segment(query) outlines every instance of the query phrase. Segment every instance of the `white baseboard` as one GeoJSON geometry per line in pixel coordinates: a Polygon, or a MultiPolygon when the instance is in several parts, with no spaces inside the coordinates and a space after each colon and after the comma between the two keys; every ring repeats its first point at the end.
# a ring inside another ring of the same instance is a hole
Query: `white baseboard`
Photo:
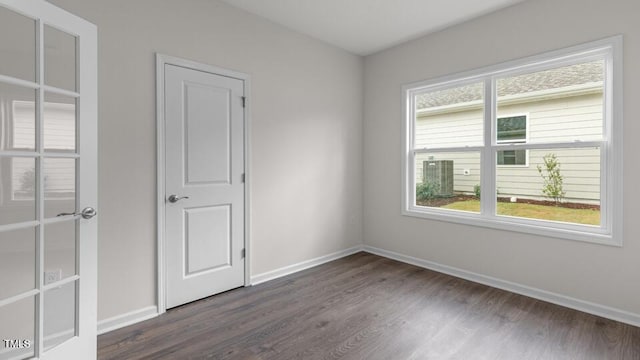
{"type": "Polygon", "coordinates": [[[453,267],[378,248],[364,245],[363,251],[388,258],[439,272],[478,283],[501,289],[548,302],[617,321],[640,327],[640,315],[622,310],[586,301],[543,290],[511,282],[453,267]]]}
{"type": "MultiPolygon", "coordinates": [[[[464,279],[548,302],[617,321],[640,327],[640,315],[626,311],[582,300],[488,276],[457,268],[422,259],[366,245],[364,246],[357,246],[337,252],[301,262],[257,275],[251,276],[251,285],[255,285],[291,274],[335,260],[363,251],[391,259],[421,267],[464,279]]],[[[159,315],[157,306],[151,306],[103,320],[98,322],[98,334],[102,334],[158,316],[159,315]]]]}
{"type": "MultiPolygon", "coordinates": [[[[362,246],[358,246],[316,258],[257,275],[251,277],[251,285],[255,285],[300,271],[356,253],[362,251],[362,246]]],[[[158,316],[159,314],[157,306],[151,306],[99,321],[97,331],[99,335],[127,326],[158,316]]]]}
{"type": "Polygon", "coordinates": [[[344,257],[363,251],[363,246],[356,246],[351,248],[305,261],[260,274],[251,276],[251,285],[255,285],[291,274],[300,271],[326,263],[344,257]]]}
{"type": "Polygon", "coordinates": [[[98,321],[98,326],[97,333],[99,335],[130,325],[158,316],[158,310],[157,306],[151,306],[136,310],[110,318],[98,321]]]}

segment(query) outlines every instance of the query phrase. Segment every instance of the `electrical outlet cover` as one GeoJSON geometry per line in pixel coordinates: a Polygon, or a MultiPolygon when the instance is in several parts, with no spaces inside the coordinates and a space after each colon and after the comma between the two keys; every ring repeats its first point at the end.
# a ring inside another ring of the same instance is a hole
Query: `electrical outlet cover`
{"type": "Polygon", "coordinates": [[[45,271],[44,282],[45,285],[47,285],[61,280],[62,274],[62,270],[60,269],[54,269],[56,270],[45,271]]]}

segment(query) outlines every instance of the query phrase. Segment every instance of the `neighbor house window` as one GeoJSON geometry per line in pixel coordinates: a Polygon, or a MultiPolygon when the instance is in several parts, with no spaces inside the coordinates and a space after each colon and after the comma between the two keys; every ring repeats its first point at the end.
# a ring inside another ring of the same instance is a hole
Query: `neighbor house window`
{"type": "Polygon", "coordinates": [[[404,90],[406,105],[406,122],[403,213],[409,215],[558,237],[619,245],[621,237],[621,126],[621,39],[617,37],[500,65],[486,69],[407,86],[404,90]]]}
{"type": "MultiPolygon", "coordinates": [[[[527,115],[520,115],[518,116],[502,117],[497,119],[497,144],[516,143],[526,143],[527,137],[527,115]]],[[[497,165],[510,165],[527,166],[527,150],[500,150],[497,154],[497,165]]]]}

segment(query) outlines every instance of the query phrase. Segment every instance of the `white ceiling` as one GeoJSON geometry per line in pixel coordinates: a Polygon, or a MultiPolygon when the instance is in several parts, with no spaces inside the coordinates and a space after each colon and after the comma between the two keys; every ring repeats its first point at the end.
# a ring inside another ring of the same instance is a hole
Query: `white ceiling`
{"type": "Polygon", "coordinates": [[[522,1],[524,0],[221,0],[227,3],[285,26],[294,30],[324,41],[359,55],[367,55],[444,28],[522,1]]]}

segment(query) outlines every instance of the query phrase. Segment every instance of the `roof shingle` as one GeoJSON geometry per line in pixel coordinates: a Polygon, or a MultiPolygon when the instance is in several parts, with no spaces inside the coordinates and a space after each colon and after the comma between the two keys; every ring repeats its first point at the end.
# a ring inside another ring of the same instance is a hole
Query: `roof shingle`
{"type": "MultiPolygon", "coordinates": [[[[602,82],[604,78],[604,61],[600,60],[592,62],[583,63],[546,70],[522,75],[497,79],[497,87],[498,97],[521,94],[538,91],[554,89],[577,85],[602,82]]],[[[483,87],[482,83],[474,84],[421,94],[416,96],[416,106],[419,110],[480,100],[482,99],[483,87]]]]}

